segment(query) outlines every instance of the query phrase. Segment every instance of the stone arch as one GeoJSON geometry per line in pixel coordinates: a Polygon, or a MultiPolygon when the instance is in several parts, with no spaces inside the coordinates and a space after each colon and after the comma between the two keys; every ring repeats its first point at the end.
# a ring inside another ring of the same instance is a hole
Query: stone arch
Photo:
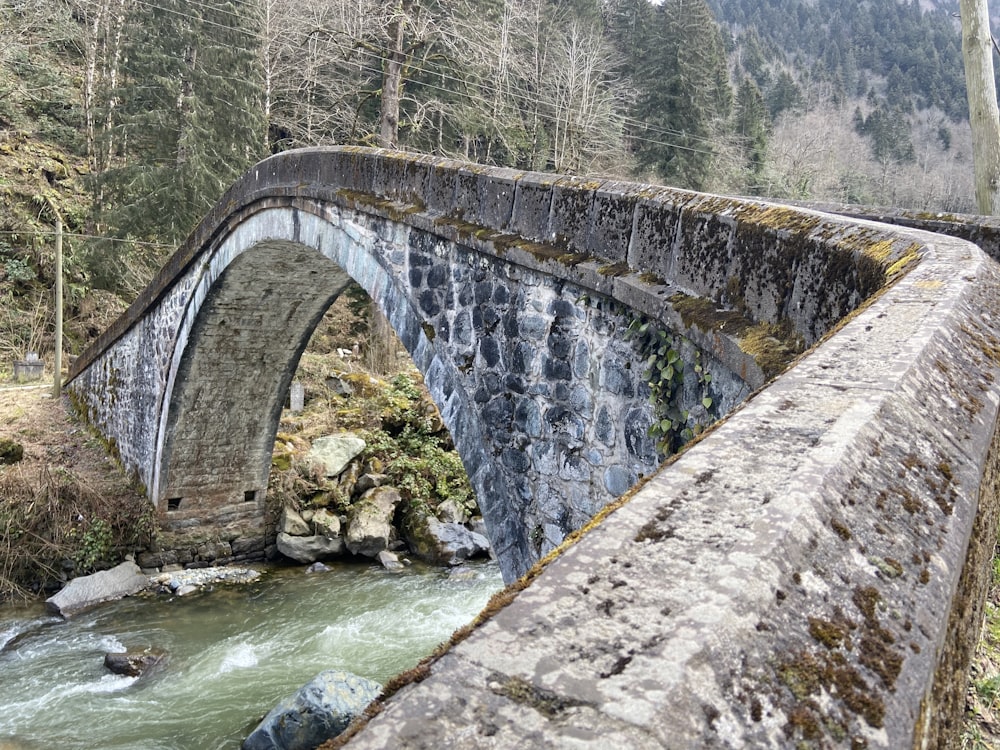
{"type": "Polygon", "coordinates": [[[261,512],[273,443],[285,394],[301,354],[321,316],[353,278],[381,307],[422,374],[468,471],[505,577],[512,580],[606,503],[656,466],[655,446],[643,437],[650,418],[638,364],[617,331],[626,318],[610,301],[581,302],[579,289],[479,256],[439,236],[382,218],[315,202],[306,206],[263,209],[235,226],[202,263],[178,327],[160,408],[151,496],[162,510],[201,520],[261,512]]]}

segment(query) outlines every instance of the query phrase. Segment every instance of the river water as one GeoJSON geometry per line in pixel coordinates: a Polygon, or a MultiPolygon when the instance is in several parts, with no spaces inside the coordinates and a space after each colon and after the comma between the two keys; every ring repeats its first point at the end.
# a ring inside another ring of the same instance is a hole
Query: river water
{"type": "Polygon", "coordinates": [[[412,666],[478,613],[502,583],[496,564],[470,566],[465,576],[450,576],[447,570],[416,565],[396,574],[366,564],[343,564],[326,573],[307,574],[300,568],[269,570],[257,582],[223,587],[186,597],[136,597],[106,604],[65,621],[47,615],[40,606],[18,609],[0,608],[0,750],[48,748],[147,750],[235,750],[267,711],[324,669],[343,669],[381,682],[412,666]],[[165,667],[139,679],[113,675],[102,666],[105,652],[160,647],[169,654],[165,667]]]}

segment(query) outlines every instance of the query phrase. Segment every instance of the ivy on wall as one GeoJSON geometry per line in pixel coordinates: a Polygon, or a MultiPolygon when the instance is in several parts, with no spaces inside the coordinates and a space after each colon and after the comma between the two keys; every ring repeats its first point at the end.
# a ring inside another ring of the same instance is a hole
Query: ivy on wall
{"type": "Polygon", "coordinates": [[[643,317],[632,320],[626,334],[627,339],[633,341],[645,365],[644,377],[650,389],[650,400],[654,408],[654,420],[647,433],[657,441],[657,449],[665,456],[678,452],[683,445],[701,433],[708,424],[718,417],[713,411],[714,401],[710,393],[711,375],[702,364],[700,351],[684,337],[658,327],[643,317]],[[687,348],[692,351],[691,362],[685,361],[684,352],[687,348]],[[685,381],[691,383],[694,377],[694,387],[685,389],[685,381]]]}

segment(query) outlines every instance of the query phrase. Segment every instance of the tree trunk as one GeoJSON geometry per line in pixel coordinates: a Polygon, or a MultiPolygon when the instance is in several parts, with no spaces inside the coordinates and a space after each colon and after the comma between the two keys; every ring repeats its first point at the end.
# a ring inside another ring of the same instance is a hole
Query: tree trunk
{"type": "Polygon", "coordinates": [[[399,111],[402,86],[402,73],[405,60],[405,54],[403,46],[404,37],[405,15],[403,4],[399,2],[387,30],[388,39],[391,46],[386,57],[383,77],[380,116],[380,126],[379,147],[393,149],[398,148],[398,133],[399,111]]]}
{"type": "Polygon", "coordinates": [[[97,148],[97,129],[96,124],[98,68],[101,63],[100,59],[101,41],[106,34],[106,19],[109,11],[106,2],[100,2],[93,9],[93,17],[89,26],[89,34],[85,42],[85,68],[82,100],[84,111],[88,165],[91,175],[97,175],[99,171],[97,148]]]}
{"type": "Polygon", "coordinates": [[[994,68],[992,58],[992,39],[989,24],[987,0],[960,0],[962,31],[962,45],[973,138],[973,151],[975,175],[975,191],[978,210],[985,215],[1000,215],[1000,117],[994,80],[994,68]]]}

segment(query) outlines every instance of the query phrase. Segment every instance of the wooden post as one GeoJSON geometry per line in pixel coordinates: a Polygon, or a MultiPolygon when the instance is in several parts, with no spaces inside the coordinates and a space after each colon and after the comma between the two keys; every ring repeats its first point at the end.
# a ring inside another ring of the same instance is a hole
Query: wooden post
{"type": "Polygon", "coordinates": [[[56,222],[55,245],[55,338],[53,398],[59,399],[61,393],[62,343],[63,324],[62,249],[62,220],[58,218],[56,222]]]}

